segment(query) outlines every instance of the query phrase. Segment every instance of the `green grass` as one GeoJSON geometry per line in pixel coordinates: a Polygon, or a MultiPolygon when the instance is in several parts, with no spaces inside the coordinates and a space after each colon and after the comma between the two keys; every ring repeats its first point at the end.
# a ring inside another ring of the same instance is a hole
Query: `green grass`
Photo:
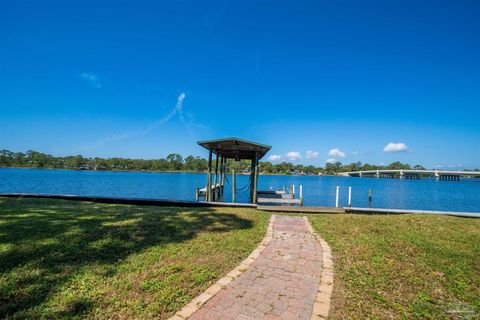
{"type": "Polygon", "coordinates": [[[167,318],[191,299],[233,268],[252,251],[264,236],[269,215],[250,209],[228,209],[147,207],[120,205],[111,205],[54,200],[0,199],[0,318],[32,318],[100,318],[130,319],[167,318]]]}
{"type": "Polygon", "coordinates": [[[475,319],[480,318],[480,219],[425,215],[377,215],[322,215],[309,218],[314,228],[331,246],[334,258],[335,281],[331,319],[468,319],[468,314],[453,314],[448,312],[458,309],[474,311],[475,315],[469,314],[475,319]]]}
{"type": "MultiPolygon", "coordinates": [[[[269,215],[252,209],[229,209],[148,207],[100,204],[54,200],[0,199],[0,318],[99,318],[137,319],[166,318],[233,268],[254,249],[264,235],[269,215]]],[[[354,215],[319,215],[310,217],[313,226],[329,243],[333,251],[335,271],[335,280],[332,319],[459,319],[463,317],[447,312],[455,309],[472,308],[480,319],[480,220],[454,217],[423,215],[380,216],[354,215]]]]}

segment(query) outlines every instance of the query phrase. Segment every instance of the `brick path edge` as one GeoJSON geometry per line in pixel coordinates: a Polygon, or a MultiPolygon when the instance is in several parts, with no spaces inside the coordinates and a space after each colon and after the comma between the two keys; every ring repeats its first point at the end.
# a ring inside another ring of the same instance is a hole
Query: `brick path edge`
{"type": "Polygon", "coordinates": [[[243,273],[258,257],[270,242],[273,236],[273,227],[276,215],[272,215],[269,221],[266,233],[264,237],[256,249],[252,251],[250,255],[224,277],[208,288],[201,294],[192,300],[173,316],[168,319],[170,320],[182,320],[187,319],[209,300],[232,281],[243,273]]]}
{"type": "Polygon", "coordinates": [[[309,232],[313,234],[321,245],[323,255],[322,260],[323,267],[322,268],[320,284],[318,290],[316,300],[314,304],[311,316],[311,320],[327,319],[330,309],[332,290],[333,292],[333,265],[331,253],[331,250],[327,242],[318,234],[314,230],[306,216],[304,216],[305,223],[309,232]]]}

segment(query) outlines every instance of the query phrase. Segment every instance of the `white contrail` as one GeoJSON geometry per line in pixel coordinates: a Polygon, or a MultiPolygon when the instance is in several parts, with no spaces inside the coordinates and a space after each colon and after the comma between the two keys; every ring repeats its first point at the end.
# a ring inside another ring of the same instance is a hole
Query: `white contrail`
{"type": "Polygon", "coordinates": [[[178,111],[180,120],[182,123],[187,129],[188,130],[191,137],[194,138],[194,134],[193,133],[192,128],[189,122],[185,120],[183,112],[183,100],[185,99],[186,95],[183,93],[181,93],[178,98],[177,100],[176,109],[178,111]]]}
{"type": "Polygon", "coordinates": [[[134,131],[129,131],[119,134],[114,135],[98,140],[92,148],[97,148],[107,143],[117,141],[136,136],[144,135],[161,126],[166,123],[170,120],[178,113],[182,124],[186,126],[189,131],[191,135],[193,135],[190,124],[184,119],[183,114],[183,102],[186,96],[186,93],[182,93],[177,97],[177,102],[175,106],[169,113],[159,120],[156,121],[150,125],[143,129],[134,131]]]}
{"type": "Polygon", "coordinates": [[[182,107],[183,102],[186,96],[186,94],[184,93],[182,93],[178,96],[177,101],[176,108],[179,109],[183,108],[182,107]]]}

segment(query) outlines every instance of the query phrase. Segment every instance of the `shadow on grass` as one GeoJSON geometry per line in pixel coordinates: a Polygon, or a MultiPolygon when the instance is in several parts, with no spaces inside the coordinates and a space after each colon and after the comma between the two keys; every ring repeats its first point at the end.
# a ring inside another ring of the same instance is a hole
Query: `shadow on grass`
{"type": "MultiPolygon", "coordinates": [[[[2,199],[0,203],[0,281],[0,319],[14,315],[22,317],[23,313],[36,307],[43,304],[59,287],[73,277],[80,268],[93,264],[116,264],[132,254],[153,246],[182,242],[192,239],[200,232],[226,232],[236,229],[252,228],[252,222],[232,214],[220,213],[208,208],[143,207],[122,205],[104,205],[53,200],[2,199]]],[[[71,303],[67,310],[57,317],[69,317],[88,313],[93,304],[89,301],[81,300],[71,303]]],[[[112,276],[116,273],[112,271],[108,276],[112,276]]]]}

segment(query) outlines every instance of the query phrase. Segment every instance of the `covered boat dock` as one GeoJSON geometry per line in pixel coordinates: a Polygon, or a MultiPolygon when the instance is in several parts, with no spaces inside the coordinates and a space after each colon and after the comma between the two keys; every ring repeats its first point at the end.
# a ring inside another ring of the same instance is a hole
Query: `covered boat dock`
{"type": "MultiPolygon", "coordinates": [[[[249,186],[251,203],[256,204],[258,200],[258,186],[259,160],[270,150],[271,146],[245,140],[233,137],[235,138],[226,138],[213,140],[199,141],[197,143],[209,151],[207,175],[207,182],[205,188],[196,189],[196,200],[203,196],[205,200],[211,202],[218,201],[223,195],[226,173],[227,158],[236,161],[247,160],[251,160],[251,165],[249,186]],[[213,168],[213,156],[215,156],[215,168],[213,168]]],[[[232,202],[236,202],[236,174],[233,169],[232,176],[232,202]]]]}

